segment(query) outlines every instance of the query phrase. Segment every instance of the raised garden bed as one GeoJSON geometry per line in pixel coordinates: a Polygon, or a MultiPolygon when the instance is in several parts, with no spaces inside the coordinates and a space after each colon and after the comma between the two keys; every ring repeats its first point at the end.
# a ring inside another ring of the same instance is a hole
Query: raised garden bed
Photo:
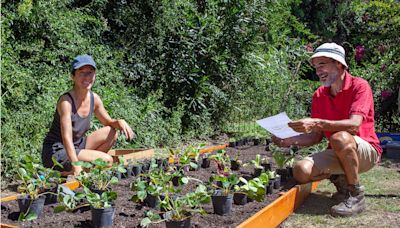
{"type": "MultiPolygon", "coordinates": [[[[244,205],[233,205],[232,212],[230,215],[221,216],[213,213],[213,208],[211,203],[203,207],[208,215],[194,215],[191,220],[192,227],[235,227],[240,225],[242,227],[254,227],[245,224],[255,224],[259,220],[251,217],[258,212],[261,216],[265,216],[265,212],[261,214],[273,201],[277,202],[278,197],[283,193],[277,191],[266,196],[262,202],[253,201],[244,205]]],[[[91,217],[90,210],[84,208],[73,213],[64,212],[56,214],[52,211],[55,205],[46,205],[40,219],[24,222],[15,221],[18,217],[19,211],[16,201],[2,202],[1,211],[1,219],[2,223],[19,226],[54,227],[90,227],[91,223],[91,217]]],[[[131,177],[126,179],[121,179],[119,183],[112,189],[118,193],[118,197],[116,201],[116,207],[115,216],[113,224],[114,227],[140,227],[140,223],[145,212],[148,208],[139,204],[133,203],[130,199],[133,193],[129,188],[130,183],[137,177],[131,177]]],[[[290,208],[283,211],[277,212],[274,223],[267,224],[278,224],[283,221],[301,200],[302,197],[296,197],[297,195],[301,196],[310,191],[310,189],[302,190],[301,187],[291,188],[294,186],[294,181],[289,181],[280,188],[280,191],[285,191],[292,188],[289,192],[285,194],[293,199],[285,199],[296,203],[285,203],[290,208]]],[[[227,152],[232,158],[240,151],[239,158],[243,161],[253,160],[257,153],[266,156],[271,157],[270,152],[265,151],[265,145],[257,146],[246,146],[235,148],[227,148],[227,152]]],[[[203,180],[207,180],[210,175],[216,172],[215,166],[212,162],[210,168],[205,169],[201,168],[196,171],[189,171],[187,175],[203,180]]],[[[253,168],[249,166],[234,172],[249,174],[253,172],[253,168]]],[[[188,184],[183,191],[187,192],[191,191],[195,188],[194,184],[188,184]]],[[[158,224],[151,224],[150,227],[165,227],[164,223],[158,224]]],[[[264,225],[268,222],[273,222],[264,219],[264,225]]],[[[309,188],[310,184],[302,188],[309,188]]]]}

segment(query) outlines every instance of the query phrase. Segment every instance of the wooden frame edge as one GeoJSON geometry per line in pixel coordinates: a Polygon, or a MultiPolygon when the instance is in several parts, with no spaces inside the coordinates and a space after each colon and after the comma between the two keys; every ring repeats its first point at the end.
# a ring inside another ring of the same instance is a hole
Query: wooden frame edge
{"type": "Polygon", "coordinates": [[[276,227],[280,225],[292,212],[302,204],[309,194],[317,188],[319,182],[313,182],[307,184],[297,185],[288,191],[284,193],[277,199],[237,226],[237,228],[253,228],[276,227]]]}

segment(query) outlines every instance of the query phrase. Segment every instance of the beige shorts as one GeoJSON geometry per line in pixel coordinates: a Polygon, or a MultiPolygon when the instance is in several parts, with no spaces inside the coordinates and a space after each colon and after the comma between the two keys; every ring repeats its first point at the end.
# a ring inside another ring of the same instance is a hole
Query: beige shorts
{"type": "MultiPolygon", "coordinates": [[[[321,174],[344,174],[344,172],[340,162],[334,151],[331,149],[326,149],[326,150],[314,154],[309,157],[304,158],[310,161],[321,171],[321,174]]],[[[370,144],[358,136],[354,136],[357,146],[357,152],[359,160],[359,174],[367,171],[374,167],[374,166],[378,161],[379,157],[377,152],[375,148],[370,144]]]]}

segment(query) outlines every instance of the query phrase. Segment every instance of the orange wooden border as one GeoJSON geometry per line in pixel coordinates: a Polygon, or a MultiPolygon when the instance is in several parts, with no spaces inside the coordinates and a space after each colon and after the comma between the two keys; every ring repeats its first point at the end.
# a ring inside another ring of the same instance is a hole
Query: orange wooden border
{"type": "Polygon", "coordinates": [[[318,182],[309,183],[301,185],[297,185],[291,189],[287,192],[283,193],[279,198],[240,224],[237,228],[256,228],[275,227],[282,223],[292,212],[302,204],[309,193],[315,190],[318,186],[318,182]]]}

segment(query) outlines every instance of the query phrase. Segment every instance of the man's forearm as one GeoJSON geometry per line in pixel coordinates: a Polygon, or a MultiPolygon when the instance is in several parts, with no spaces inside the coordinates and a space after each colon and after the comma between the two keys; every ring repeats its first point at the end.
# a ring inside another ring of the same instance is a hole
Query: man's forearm
{"type": "Polygon", "coordinates": [[[326,120],[318,119],[317,123],[316,121],[316,127],[312,129],[318,131],[328,131],[335,132],[342,131],[346,131],[352,134],[356,134],[358,131],[359,127],[359,123],[356,121],[351,119],[341,120],[331,121],[333,120],[326,120]]]}
{"type": "Polygon", "coordinates": [[[320,133],[316,133],[315,132],[311,133],[307,133],[296,136],[290,138],[284,139],[284,144],[287,146],[295,145],[302,146],[310,146],[314,145],[318,143],[322,140],[322,136],[320,133]]]}

